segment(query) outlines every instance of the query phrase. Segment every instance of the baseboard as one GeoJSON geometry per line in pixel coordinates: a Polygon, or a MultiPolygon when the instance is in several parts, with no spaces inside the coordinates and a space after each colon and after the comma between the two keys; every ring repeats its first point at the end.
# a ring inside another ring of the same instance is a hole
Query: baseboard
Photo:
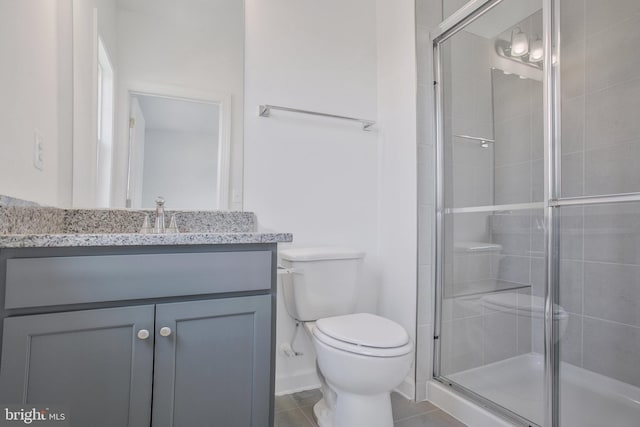
{"type": "Polygon", "coordinates": [[[434,380],[432,380],[427,383],[429,401],[458,420],[470,427],[514,427],[514,425],[492,413],[478,405],[466,399],[452,389],[434,380]]]}
{"type": "Polygon", "coordinates": [[[307,390],[315,389],[320,387],[320,382],[315,371],[305,373],[291,376],[276,378],[275,395],[280,396],[307,390]]]}
{"type": "Polygon", "coordinates": [[[402,383],[394,389],[394,390],[408,399],[413,400],[415,399],[415,382],[413,378],[408,376],[404,379],[402,383]]]}

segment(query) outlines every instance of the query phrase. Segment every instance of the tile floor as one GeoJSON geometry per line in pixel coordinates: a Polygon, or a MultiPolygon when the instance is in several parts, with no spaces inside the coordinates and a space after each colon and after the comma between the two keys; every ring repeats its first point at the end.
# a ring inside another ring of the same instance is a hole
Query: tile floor
{"type": "MultiPolygon", "coordinates": [[[[416,403],[408,400],[396,393],[392,393],[391,397],[394,417],[394,427],[464,427],[466,426],[427,401],[416,403]]],[[[321,397],[321,391],[317,389],[276,397],[275,402],[275,427],[317,427],[313,414],[313,406],[321,397]]]]}

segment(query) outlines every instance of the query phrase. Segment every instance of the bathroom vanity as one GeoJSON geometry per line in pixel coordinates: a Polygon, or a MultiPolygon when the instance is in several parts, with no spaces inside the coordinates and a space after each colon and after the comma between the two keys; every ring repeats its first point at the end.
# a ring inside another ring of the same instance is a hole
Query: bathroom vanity
{"type": "Polygon", "coordinates": [[[239,233],[186,233],[177,235],[103,234],[0,235],[0,319],[2,323],[0,402],[62,405],[69,412],[72,426],[155,426],[184,426],[267,427],[273,424],[275,291],[277,242],[291,241],[291,234],[239,233]]]}

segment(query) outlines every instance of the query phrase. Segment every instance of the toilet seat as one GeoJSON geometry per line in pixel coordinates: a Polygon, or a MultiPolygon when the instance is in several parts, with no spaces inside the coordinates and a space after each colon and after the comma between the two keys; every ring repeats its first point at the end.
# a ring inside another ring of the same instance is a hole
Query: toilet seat
{"type": "Polygon", "coordinates": [[[342,316],[338,316],[321,319],[317,321],[313,330],[314,337],[323,343],[336,349],[360,355],[375,357],[395,357],[405,355],[411,352],[412,346],[408,334],[400,325],[388,319],[368,313],[360,313],[342,316]]]}

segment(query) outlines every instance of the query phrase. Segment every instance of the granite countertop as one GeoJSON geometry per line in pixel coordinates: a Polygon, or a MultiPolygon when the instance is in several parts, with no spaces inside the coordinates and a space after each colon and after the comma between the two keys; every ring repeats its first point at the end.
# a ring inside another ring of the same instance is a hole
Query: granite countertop
{"type": "Polygon", "coordinates": [[[216,211],[193,211],[165,210],[166,222],[175,214],[179,230],[178,234],[144,234],[138,233],[146,214],[153,225],[156,212],[148,210],[116,209],[64,209],[40,206],[33,203],[0,195],[0,248],[119,246],[239,244],[292,242],[292,234],[258,230],[257,219],[253,212],[216,211]]]}
{"type": "Polygon", "coordinates": [[[168,245],[200,245],[223,244],[280,243],[293,241],[291,233],[243,232],[230,232],[228,233],[195,233],[161,234],[121,233],[75,234],[8,234],[0,235],[0,248],[56,247],[125,246],[168,245]]]}

